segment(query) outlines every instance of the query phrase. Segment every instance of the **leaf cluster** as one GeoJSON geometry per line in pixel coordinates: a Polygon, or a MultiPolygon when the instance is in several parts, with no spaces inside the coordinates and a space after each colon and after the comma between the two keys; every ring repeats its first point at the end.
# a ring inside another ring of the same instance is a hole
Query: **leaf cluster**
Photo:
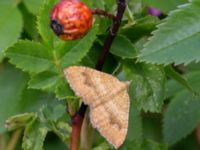
{"type": "MultiPolygon", "coordinates": [[[[116,37],[104,64],[103,71],[117,77],[121,80],[132,81],[129,88],[130,104],[129,125],[128,134],[125,142],[120,149],[123,150],[132,150],[133,148],[137,150],[153,149],[157,150],[170,149],[180,149],[183,147],[193,147],[197,149],[195,142],[195,130],[198,126],[200,121],[200,68],[199,64],[200,52],[200,13],[200,0],[195,0],[188,2],[185,0],[170,1],[160,0],[133,0],[128,2],[127,9],[123,18],[119,33],[116,37]],[[158,17],[148,15],[148,7],[154,7],[158,9],[162,12],[162,16],[158,17]]],[[[50,12],[53,6],[59,0],[21,0],[17,1],[13,0],[9,0],[0,2],[0,15],[1,19],[0,32],[0,100],[1,104],[0,109],[0,132],[2,137],[8,136],[6,143],[2,149],[9,147],[9,142],[13,137],[8,135],[15,135],[14,130],[19,130],[24,129],[22,141],[21,145],[24,150],[61,149],[65,149],[69,146],[69,142],[71,130],[70,121],[70,117],[74,115],[79,105],[79,98],[75,96],[64,77],[63,69],[69,66],[76,65],[86,66],[94,68],[97,61],[107,34],[107,30],[112,23],[109,19],[95,16],[95,21],[93,26],[87,34],[81,40],[66,42],[62,41],[56,37],[50,28],[50,12]],[[56,141],[51,146],[51,138],[56,141]],[[3,127],[5,125],[8,130],[3,127]]],[[[94,142],[89,144],[89,149],[96,150],[108,150],[113,149],[99,133],[88,127],[88,141],[94,136],[94,142]]],[[[112,13],[116,13],[116,0],[98,0],[100,1],[83,0],[90,8],[100,8],[108,11],[112,13]]]]}

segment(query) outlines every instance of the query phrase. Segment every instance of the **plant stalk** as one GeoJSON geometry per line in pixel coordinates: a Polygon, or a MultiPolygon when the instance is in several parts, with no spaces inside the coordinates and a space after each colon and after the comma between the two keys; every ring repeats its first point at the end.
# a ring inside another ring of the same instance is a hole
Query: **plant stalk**
{"type": "MultiPolygon", "coordinates": [[[[109,33],[104,43],[104,45],[101,53],[97,63],[95,69],[101,71],[103,66],[105,62],[105,59],[109,51],[119,29],[121,22],[126,6],[126,0],[117,0],[117,10],[116,19],[113,20],[113,23],[109,30],[109,33]]],[[[72,118],[72,130],[71,137],[70,150],[78,150],[78,146],[80,135],[82,125],[86,110],[88,106],[83,103],[82,103],[79,110],[76,115],[72,118]]]]}

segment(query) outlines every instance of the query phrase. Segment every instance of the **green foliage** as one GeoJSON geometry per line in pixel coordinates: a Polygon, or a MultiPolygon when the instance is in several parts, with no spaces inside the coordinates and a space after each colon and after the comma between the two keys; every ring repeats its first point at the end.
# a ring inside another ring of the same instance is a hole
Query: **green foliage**
{"type": "Polygon", "coordinates": [[[43,150],[43,143],[46,136],[48,130],[46,129],[48,128],[42,127],[42,126],[37,119],[35,119],[29,123],[26,128],[24,133],[23,142],[22,148],[26,150],[43,150]]]}
{"type": "MultiPolygon", "coordinates": [[[[44,6],[41,10],[38,19],[38,26],[39,32],[44,42],[45,43],[41,43],[32,41],[25,40],[19,41],[7,50],[6,53],[9,58],[11,63],[16,65],[16,67],[21,69],[27,72],[31,75],[31,79],[29,83],[29,87],[34,89],[38,89],[50,91],[56,93],[57,89],[60,85],[60,80],[64,80],[63,73],[63,69],[68,66],[77,64],[85,57],[92,46],[93,43],[96,38],[96,34],[98,30],[97,26],[94,26],[84,38],[78,41],[68,44],[70,45],[64,43],[57,39],[51,30],[49,24],[50,22],[49,17],[50,9],[55,2],[51,0],[47,3],[44,6]]],[[[61,91],[67,94],[69,88],[66,83],[65,91],[61,91]]],[[[65,94],[59,93],[58,98],[60,94],[64,95],[65,94]]]]}
{"type": "MultiPolygon", "coordinates": [[[[178,149],[190,149],[197,147],[195,137],[195,130],[198,126],[200,121],[200,63],[198,63],[200,56],[199,48],[200,48],[199,40],[200,0],[194,0],[184,5],[178,6],[180,4],[186,3],[186,0],[167,1],[163,0],[130,0],[123,18],[120,29],[111,47],[110,52],[106,58],[102,71],[113,75],[124,81],[130,81],[129,91],[130,101],[129,123],[128,132],[125,141],[119,150],[155,150],[178,149]],[[154,16],[148,16],[148,7],[155,7],[161,10],[163,14],[159,18],[154,16]]],[[[15,130],[23,131],[22,135],[15,139],[24,150],[32,150],[55,149],[59,150],[68,148],[70,144],[71,124],[71,118],[79,108],[80,98],[74,94],[64,76],[63,69],[73,65],[85,66],[95,68],[97,62],[102,51],[103,45],[112,22],[108,19],[103,17],[95,16],[93,26],[85,36],[79,40],[73,41],[62,41],[55,35],[50,27],[50,13],[54,4],[60,0],[7,0],[0,2],[0,78],[0,144],[0,149],[7,149],[15,137],[15,130]]],[[[90,124],[87,124],[87,137],[84,137],[85,141],[80,141],[80,147],[84,147],[84,142],[88,143],[89,149],[96,150],[113,150],[113,148],[95,129],[94,132],[90,124]]],[[[107,10],[111,13],[116,14],[116,0],[101,0],[97,1],[83,0],[90,8],[99,8],[107,10]]],[[[21,149],[16,146],[16,150],[21,149]]]]}
{"type": "Polygon", "coordinates": [[[175,143],[179,140],[187,135],[192,132],[192,131],[198,124],[200,120],[200,108],[199,110],[200,105],[200,101],[199,97],[193,98],[191,94],[188,94],[188,92],[184,92],[180,93],[175,97],[174,98],[168,107],[168,108],[165,114],[164,121],[164,137],[166,142],[170,145],[171,145],[175,143]]]}
{"type": "Polygon", "coordinates": [[[1,17],[0,24],[0,61],[2,60],[4,56],[3,55],[3,51],[8,47],[15,42],[18,37],[19,37],[22,30],[22,23],[23,25],[22,15],[21,15],[19,10],[15,4],[14,6],[12,2],[7,2],[1,1],[0,4],[0,19],[1,17]]]}
{"type": "Polygon", "coordinates": [[[135,104],[139,109],[143,109],[146,113],[147,111],[154,112],[159,112],[161,109],[163,103],[164,97],[165,88],[164,83],[165,85],[165,79],[164,72],[157,66],[149,65],[141,63],[134,64],[133,62],[128,62],[123,66],[125,66],[124,70],[125,70],[127,78],[131,80],[131,84],[129,88],[130,97],[134,100],[135,104]]]}
{"type": "Polygon", "coordinates": [[[192,1],[194,2],[184,5],[183,5],[176,10],[171,12],[165,21],[165,22],[159,25],[157,30],[153,32],[153,37],[151,37],[149,42],[147,43],[139,56],[139,60],[151,63],[162,64],[166,65],[171,63],[180,64],[182,63],[187,64],[193,61],[199,61],[200,52],[199,49],[199,38],[200,40],[199,31],[200,31],[199,26],[200,15],[197,13],[200,9],[200,1],[192,1]]]}
{"type": "Polygon", "coordinates": [[[144,0],[145,3],[149,6],[157,8],[166,13],[177,8],[177,6],[188,2],[187,0],[178,0],[176,1],[172,0],[168,0],[167,4],[165,0],[144,0]]]}
{"type": "Polygon", "coordinates": [[[131,42],[126,37],[122,36],[117,36],[115,39],[113,44],[110,50],[111,53],[117,56],[124,58],[135,58],[136,56],[136,52],[135,48],[131,42]]]}

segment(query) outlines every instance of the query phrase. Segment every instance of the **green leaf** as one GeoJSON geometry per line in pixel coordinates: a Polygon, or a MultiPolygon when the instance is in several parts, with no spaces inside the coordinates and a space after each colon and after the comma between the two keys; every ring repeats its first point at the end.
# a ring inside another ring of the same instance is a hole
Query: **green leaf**
{"type": "Polygon", "coordinates": [[[53,45],[53,41],[56,36],[53,32],[50,27],[50,13],[54,4],[55,4],[56,0],[47,0],[43,6],[41,8],[39,12],[39,14],[37,20],[37,27],[40,34],[43,40],[49,45],[53,45]]]}
{"type": "Polygon", "coordinates": [[[142,150],[167,150],[168,149],[166,145],[158,143],[154,141],[150,140],[145,140],[142,146],[142,150]]]}
{"type": "Polygon", "coordinates": [[[131,98],[130,103],[129,121],[128,132],[126,139],[126,141],[133,141],[142,142],[143,131],[142,126],[142,118],[139,110],[137,110],[137,109],[134,105],[134,99],[131,98]]]}
{"type": "Polygon", "coordinates": [[[195,126],[196,128],[200,121],[200,97],[195,97],[190,93],[186,90],[185,90],[181,92],[174,97],[168,107],[164,115],[164,122],[163,129],[164,139],[167,144],[172,145],[174,144],[180,140],[185,137],[194,130],[195,126]]]}
{"type": "Polygon", "coordinates": [[[200,48],[199,50],[200,44],[199,42],[200,38],[200,30],[199,26],[200,22],[200,14],[195,12],[200,12],[200,1],[194,1],[190,3],[182,6],[178,9],[170,13],[165,21],[166,22],[159,25],[157,30],[153,33],[153,37],[151,37],[149,42],[147,43],[139,56],[139,61],[144,61],[149,63],[164,64],[166,65],[171,63],[180,64],[182,63],[187,64],[193,61],[199,61],[200,59],[200,48]]]}
{"type": "MultiPolygon", "coordinates": [[[[197,91],[200,91],[200,72],[199,70],[197,71],[192,71],[184,75],[183,78],[186,79],[188,83],[192,88],[195,92],[195,94],[196,94],[200,93],[197,91]],[[197,92],[199,93],[196,93],[197,92]]],[[[169,97],[173,97],[180,93],[182,91],[186,89],[174,80],[168,80],[167,84],[166,85],[166,94],[169,99],[169,97]]]]}
{"type": "Polygon", "coordinates": [[[4,132],[5,130],[4,126],[5,120],[9,117],[18,113],[22,110],[20,108],[22,104],[23,106],[23,101],[21,101],[21,96],[25,87],[26,87],[27,77],[27,76],[18,70],[15,69],[9,65],[5,65],[5,66],[0,68],[0,101],[1,105],[0,106],[0,133],[4,132]]]}
{"type": "Polygon", "coordinates": [[[30,122],[35,116],[35,114],[33,113],[26,113],[24,114],[16,115],[11,117],[6,120],[5,126],[9,131],[14,130],[18,128],[20,128],[26,126],[26,124],[30,122]]]}
{"type": "Polygon", "coordinates": [[[74,93],[71,89],[69,85],[65,79],[62,79],[62,81],[61,79],[57,85],[56,90],[56,96],[59,100],[66,99],[70,97],[75,97],[74,94],[74,93]]]}
{"type": "Polygon", "coordinates": [[[47,134],[48,130],[47,128],[42,126],[42,125],[37,118],[36,119],[32,121],[32,122],[28,124],[25,130],[25,133],[24,134],[22,148],[25,150],[43,150],[44,141],[47,134]]]}
{"type": "Polygon", "coordinates": [[[24,23],[24,29],[25,33],[27,33],[30,38],[35,39],[37,40],[39,36],[38,31],[37,33],[36,22],[36,16],[29,12],[23,3],[19,5],[20,11],[22,12],[24,23]]]}
{"type": "Polygon", "coordinates": [[[167,75],[168,76],[172,78],[182,85],[186,88],[191,92],[194,94],[195,94],[195,91],[194,90],[188,82],[187,80],[174,70],[171,66],[167,66],[166,68],[165,66],[165,71],[167,75]]]}
{"type": "Polygon", "coordinates": [[[127,38],[124,36],[120,35],[115,38],[110,50],[111,53],[117,56],[124,58],[135,58],[136,56],[136,52],[135,48],[128,38],[127,38]]]}
{"type": "Polygon", "coordinates": [[[96,35],[98,31],[98,27],[96,25],[94,26],[93,26],[91,30],[87,33],[87,35],[77,42],[77,44],[68,52],[62,57],[61,62],[62,68],[64,68],[77,63],[81,61],[87,54],[92,46],[95,39],[96,39],[96,35]]]}
{"type": "Polygon", "coordinates": [[[33,0],[35,1],[31,0],[23,0],[24,3],[30,12],[34,14],[38,13],[38,10],[42,4],[43,4],[44,0],[33,0]]]}
{"type": "Polygon", "coordinates": [[[17,37],[18,39],[22,30],[23,23],[21,14],[20,13],[20,12],[15,5],[7,4],[3,2],[5,1],[0,1],[0,37],[0,62],[3,58],[3,51],[17,40],[17,37]]]}
{"type": "Polygon", "coordinates": [[[146,112],[146,111],[155,112],[159,112],[163,103],[165,90],[165,77],[163,72],[161,68],[157,66],[146,64],[135,64],[131,62],[126,62],[124,65],[124,71],[127,79],[131,80],[131,83],[129,89],[129,93],[132,100],[134,100],[135,104],[137,108],[142,109],[146,112]]]}
{"type": "Polygon", "coordinates": [[[52,67],[53,65],[53,61],[52,63],[53,58],[52,57],[49,53],[49,50],[44,46],[42,44],[31,41],[20,41],[18,42],[7,50],[6,53],[9,58],[11,63],[16,65],[19,68],[30,73],[39,73],[44,71],[52,67]]]}
{"type": "Polygon", "coordinates": [[[57,73],[53,72],[42,72],[42,73],[32,76],[30,81],[29,82],[29,88],[37,89],[48,90],[54,90],[57,83],[59,79],[59,77],[57,73]]]}
{"type": "Polygon", "coordinates": [[[142,122],[142,118],[140,113],[134,105],[134,99],[131,99],[130,101],[130,105],[129,120],[128,131],[126,139],[124,143],[120,148],[120,150],[125,150],[129,149],[134,146],[135,149],[137,150],[136,146],[137,147],[140,147],[143,141],[143,133],[142,122]]]}
{"type": "Polygon", "coordinates": [[[41,118],[42,122],[46,124],[46,126],[50,129],[61,138],[64,143],[69,144],[70,136],[71,132],[71,128],[67,122],[65,121],[68,119],[64,118],[63,120],[63,116],[66,116],[66,106],[64,105],[59,104],[55,106],[46,106],[41,109],[42,114],[41,118]]]}
{"type": "Polygon", "coordinates": [[[177,6],[181,4],[189,2],[186,0],[174,0],[176,1],[172,0],[167,0],[169,1],[161,0],[144,0],[144,3],[148,4],[149,6],[154,7],[159,9],[165,13],[166,13],[172,10],[176,9],[177,6]]]}
{"type": "Polygon", "coordinates": [[[50,121],[57,122],[59,118],[63,116],[66,112],[66,107],[63,105],[59,104],[53,107],[47,106],[47,105],[42,108],[42,110],[41,110],[47,120],[50,121]]]}
{"type": "Polygon", "coordinates": [[[127,37],[128,37],[130,41],[131,39],[131,42],[135,42],[142,38],[142,37],[149,36],[152,31],[156,29],[156,25],[160,22],[158,18],[153,16],[146,16],[146,17],[136,20],[136,24],[133,25],[127,28],[124,28],[120,30],[120,34],[122,34],[127,37]]]}
{"type": "Polygon", "coordinates": [[[110,150],[110,146],[107,142],[103,142],[105,143],[102,143],[91,150],[110,150]]]}

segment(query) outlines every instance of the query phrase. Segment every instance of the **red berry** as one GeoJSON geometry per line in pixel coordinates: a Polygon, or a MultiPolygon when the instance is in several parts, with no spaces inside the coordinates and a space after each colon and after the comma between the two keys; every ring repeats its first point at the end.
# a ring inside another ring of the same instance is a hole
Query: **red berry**
{"type": "Polygon", "coordinates": [[[60,0],[60,2],[53,7],[51,14],[51,26],[54,32],[63,40],[75,40],[80,38],[84,36],[91,27],[92,25],[93,18],[91,10],[83,3],[78,0],[60,0]]]}

